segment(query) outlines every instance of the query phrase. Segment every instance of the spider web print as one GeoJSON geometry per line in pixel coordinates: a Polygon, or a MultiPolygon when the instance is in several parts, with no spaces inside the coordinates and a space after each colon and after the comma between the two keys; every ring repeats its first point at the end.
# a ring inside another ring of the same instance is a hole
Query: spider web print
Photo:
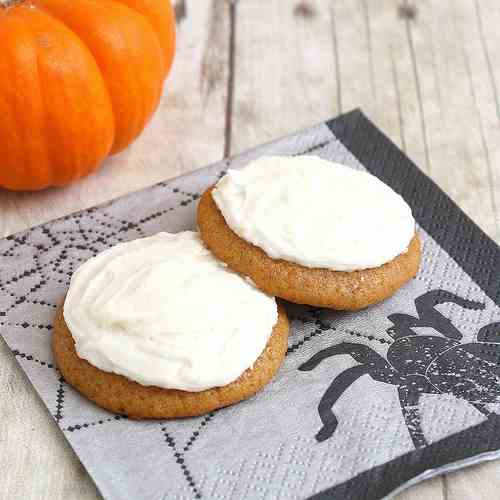
{"type": "MultiPolygon", "coordinates": [[[[480,369],[489,370],[488,357],[493,355],[494,346],[483,352],[474,351],[478,333],[488,342],[495,342],[495,322],[500,319],[498,307],[475,282],[424,229],[422,270],[415,280],[382,304],[351,314],[286,304],[292,330],[285,361],[274,381],[250,400],[197,418],[138,422],[97,408],[66,384],[54,364],[50,344],[53,317],[64,296],[74,271],[86,260],[114,244],[163,231],[175,232],[195,228],[195,206],[202,192],[225,174],[228,168],[237,168],[261,154],[314,154],[358,168],[363,168],[349,150],[323,125],[172,181],[164,182],[102,206],[83,211],[0,241],[0,329],[7,343],[105,498],[284,498],[307,497],[333,487],[332,497],[378,499],[423,471],[500,447],[500,431],[496,426],[496,413],[478,413],[470,404],[460,403],[449,394],[425,401],[418,407],[410,392],[398,391],[397,383],[403,385],[405,374],[395,373],[387,358],[403,340],[396,338],[412,325],[424,328],[420,335],[429,334],[429,324],[444,329],[452,336],[463,336],[465,348],[453,363],[470,351],[469,365],[480,362],[480,369]],[[421,308],[416,299],[437,294],[453,296],[451,302],[436,301],[421,308]],[[398,396],[406,399],[408,408],[404,419],[398,396]],[[410,436],[409,429],[421,425],[423,434],[410,436]],[[320,417],[328,420],[322,432],[320,417]],[[472,437],[463,434],[474,429],[472,437]]],[[[419,178],[413,184],[419,205],[436,194],[419,178]]],[[[450,233],[466,251],[475,234],[468,225],[464,230],[450,233]]],[[[489,247],[481,254],[492,260],[496,249],[489,247]]],[[[441,231],[446,220],[437,215],[436,231],[441,231]]],[[[486,271],[477,271],[488,287],[486,271]]],[[[436,207],[444,207],[442,200],[435,200],[436,207]]],[[[382,147],[378,155],[388,155],[382,147]]]]}
{"type": "MultiPolygon", "coordinates": [[[[13,310],[23,305],[36,305],[45,306],[53,311],[58,307],[57,303],[35,298],[36,294],[47,286],[60,285],[67,287],[75,268],[86,260],[112,245],[125,241],[127,236],[138,237],[146,236],[140,225],[162,218],[179,207],[187,207],[200,197],[200,193],[192,193],[163,183],[159,186],[177,197],[176,205],[152,213],[133,221],[117,218],[105,211],[92,210],[64,218],[72,221],[77,228],[72,230],[53,230],[45,226],[36,228],[21,236],[14,235],[6,238],[7,246],[2,250],[1,257],[23,258],[23,250],[29,249],[32,253],[33,261],[31,267],[8,278],[1,275],[0,290],[12,300],[0,310],[0,318],[7,318],[13,310]],[[34,282],[22,295],[15,291],[19,283],[33,277],[34,282]],[[41,259],[39,255],[50,250],[56,256],[49,259],[41,259]],[[84,228],[81,220],[85,217],[91,221],[92,228],[84,228]],[[47,278],[48,274],[56,278],[47,278]]],[[[12,354],[22,361],[38,364],[57,373],[57,385],[53,417],[63,431],[71,433],[118,421],[127,417],[118,415],[93,421],[84,421],[65,426],[65,397],[68,391],[73,391],[67,385],[51,360],[39,359],[36,355],[14,349],[12,354]]],[[[201,431],[215,414],[212,413],[202,419],[199,425],[186,442],[181,452],[172,444],[171,448],[178,464],[197,497],[200,497],[194,481],[184,462],[183,455],[192,447],[201,431]]],[[[2,320],[0,326],[18,329],[36,329],[50,332],[53,328],[51,324],[42,324],[25,321],[10,321],[2,320]]],[[[173,438],[169,437],[168,443],[174,443],[173,438]]]]}

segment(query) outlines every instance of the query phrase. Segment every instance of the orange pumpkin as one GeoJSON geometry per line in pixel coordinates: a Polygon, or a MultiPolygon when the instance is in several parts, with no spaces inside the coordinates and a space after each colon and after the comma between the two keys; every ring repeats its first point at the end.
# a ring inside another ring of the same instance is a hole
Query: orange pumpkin
{"type": "Polygon", "coordinates": [[[36,190],[51,186],[64,185],[93,171],[109,154],[118,153],[139,135],[158,105],[165,78],[171,66],[175,49],[175,18],[170,0],[0,0],[0,186],[14,190],[36,190]]]}

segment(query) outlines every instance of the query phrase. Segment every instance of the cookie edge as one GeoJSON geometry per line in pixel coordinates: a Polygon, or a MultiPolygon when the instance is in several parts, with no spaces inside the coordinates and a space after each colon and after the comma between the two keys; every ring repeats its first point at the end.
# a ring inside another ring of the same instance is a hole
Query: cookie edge
{"type": "Polygon", "coordinates": [[[296,303],[342,310],[359,310],[384,300],[392,295],[406,283],[415,277],[420,267],[421,257],[421,244],[417,231],[411,241],[407,251],[389,262],[379,267],[357,271],[348,272],[317,268],[309,268],[289,261],[271,258],[260,248],[239,237],[227,224],[212,196],[213,185],[203,193],[197,208],[197,219],[200,236],[211,252],[235,271],[251,278],[260,289],[269,294],[296,303]],[[351,291],[366,288],[365,282],[374,283],[372,292],[365,297],[351,291]]]}
{"type": "Polygon", "coordinates": [[[142,385],[123,376],[101,370],[77,355],[74,340],[63,316],[63,305],[59,308],[56,314],[52,339],[52,345],[55,361],[65,381],[84,396],[103,408],[133,419],[163,419],[199,416],[220,408],[234,404],[251,397],[271,381],[283,362],[288,345],[289,322],[284,308],[278,303],[278,319],[264,350],[252,367],[248,369],[236,380],[228,385],[199,392],[192,392],[142,385]]]}

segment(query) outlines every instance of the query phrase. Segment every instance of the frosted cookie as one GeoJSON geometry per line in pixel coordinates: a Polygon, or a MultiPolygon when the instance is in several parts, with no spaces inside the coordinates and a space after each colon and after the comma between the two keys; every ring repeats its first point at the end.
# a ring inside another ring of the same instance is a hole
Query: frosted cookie
{"type": "Polygon", "coordinates": [[[288,321],[282,308],[278,307],[275,300],[215,259],[193,231],[175,234],[161,233],[154,236],[120,244],[105,251],[83,264],[75,273],[63,305],[56,317],[53,340],[53,349],[58,367],[66,381],[101,407],[135,418],[172,418],[199,415],[250,397],[270,381],[283,361],[287,347],[288,321]]]}
{"type": "Polygon", "coordinates": [[[251,163],[242,170],[230,170],[215,186],[204,193],[198,206],[198,224],[201,237],[213,253],[235,271],[250,277],[261,290],[293,302],[343,310],[356,310],[385,299],[417,274],[420,263],[420,244],[411,210],[407,203],[387,185],[370,174],[310,156],[296,157],[264,157],[251,163]]]}

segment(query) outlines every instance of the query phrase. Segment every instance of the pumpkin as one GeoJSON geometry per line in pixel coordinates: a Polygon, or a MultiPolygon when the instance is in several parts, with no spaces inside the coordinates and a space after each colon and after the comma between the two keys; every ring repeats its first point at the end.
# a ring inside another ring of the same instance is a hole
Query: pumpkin
{"type": "Polygon", "coordinates": [[[121,151],[139,135],[158,105],[164,82],[172,63],[175,47],[175,18],[170,0],[0,0],[0,187],[16,190],[37,190],[51,186],[64,185],[95,170],[108,155],[121,151]]]}

